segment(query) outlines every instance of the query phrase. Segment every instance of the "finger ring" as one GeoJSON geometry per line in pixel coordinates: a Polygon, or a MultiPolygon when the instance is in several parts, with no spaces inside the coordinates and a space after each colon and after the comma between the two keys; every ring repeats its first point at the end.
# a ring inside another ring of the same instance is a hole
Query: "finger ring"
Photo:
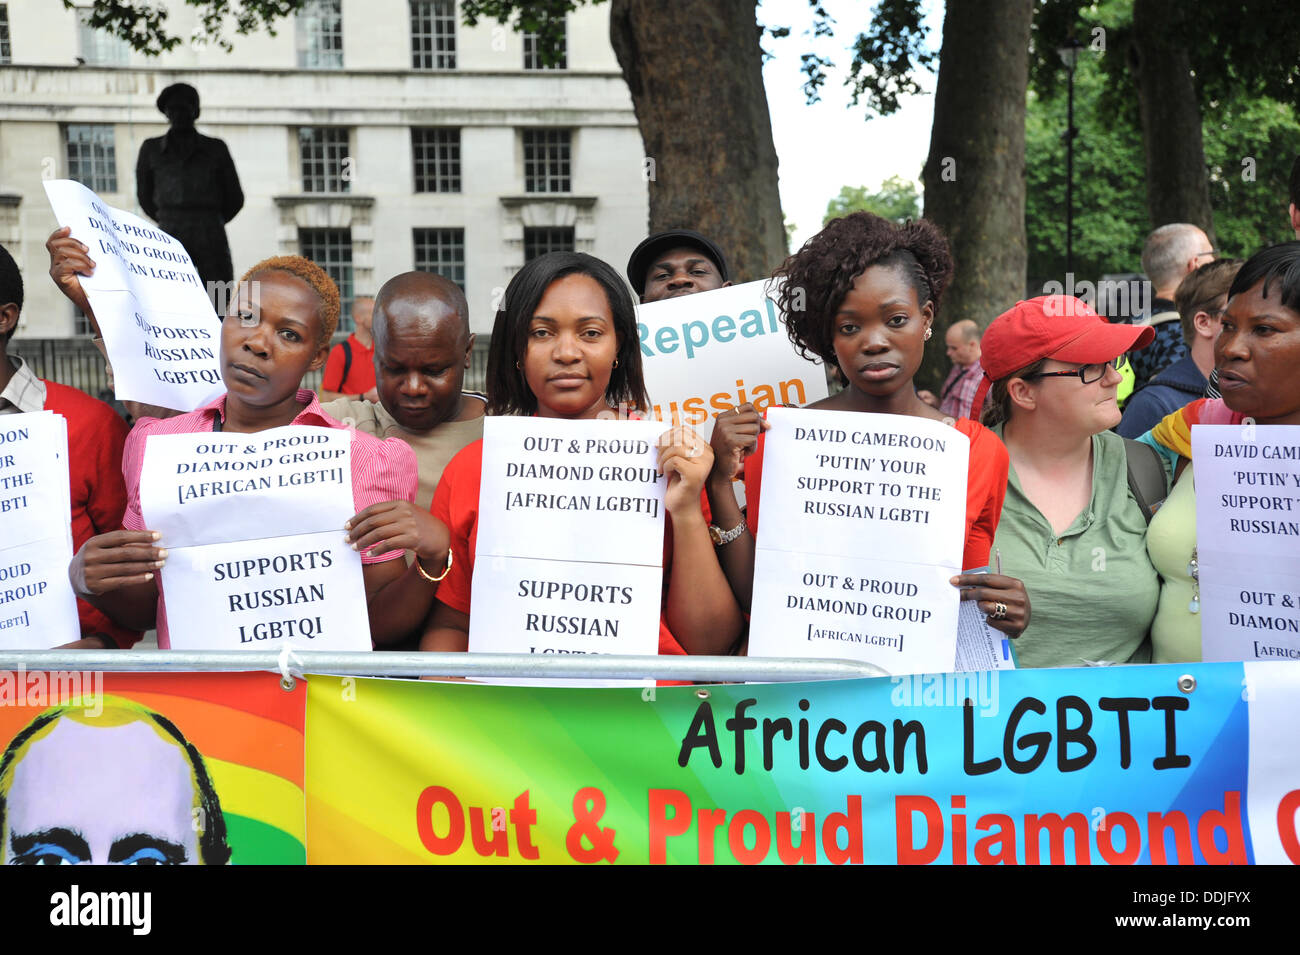
{"type": "Polygon", "coordinates": [[[994,606],[993,611],[991,615],[992,619],[1001,620],[1006,618],[1008,611],[1006,604],[998,601],[994,606]]]}

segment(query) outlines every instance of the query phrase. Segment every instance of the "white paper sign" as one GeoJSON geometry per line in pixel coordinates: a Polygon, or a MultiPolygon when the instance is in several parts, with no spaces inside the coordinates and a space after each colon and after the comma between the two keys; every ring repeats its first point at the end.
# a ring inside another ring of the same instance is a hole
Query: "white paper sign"
{"type": "Polygon", "coordinates": [[[220,368],[220,322],[191,259],[180,242],[139,217],[105,204],[92,192],[73,180],[50,180],[43,183],[58,223],[71,228],[71,235],[88,246],[96,266],[92,275],[80,278],[103,335],[114,378],[116,397],[184,411],[191,411],[215,399],[224,389],[220,368]]]}
{"type": "Polygon", "coordinates": [[[801,358],[790,342],[782,318],[770,293],[776,293],[765,280],[638,306],[639,333],[645,380],[655,416],[666,423],[691,425],[708,441],[717,414],[749,400],[760,410],[779,405],[802,405],[828,396],[824,367],[801,358]]]}
{"type": "Polygon", "coordinates": [[[469,641],[469,650],[550,654],[620,653],[654,655],[658,650],[666,480],[657,474],[657,438],[665,428],[659,422],[576,421],[504,417],[486,419],[469,641]]]}
{"type": "Polygon", "coordinates": [[[1197,517],[1197,549],[1203,660],[1212,661],[1300,659],[1300,426],[1195,425],[1192,436],[1197,517]]]}
{"type": "Polygon", "coordinates": [[[47,649],[81,638],[75,598],[68,579],[68,566],[73,556],[70,523],[70,500],[66,420],[61,415],[45,411],[0,416],[0,649],[47,649]]]}
{"type": "Polygon", "coordinates": [[[863,659],[892,673],[949,672],[954,666],[959,596],[948,580],[959,572],[964,536],[969,438],[942,423],[907,416],[787,409],[769,410],[755,566],[749,655],[863,659]]]}
{"type": "Polygon", "coordinates": [[[173,649],[204,650],[278,650],[287,643],[296,649],[333,650],[367,650],[371,648],[367,607],[360,558],[345,542],[341,528],[317,533],[190,547],[171,548],[162,573],[169,612],[170,641],[173,649]]]}
{"type": "Polygon", "coordinates": [[[292,425],[251,434],[216,432],[148,437],[141,480],[141,507],[146,526],[161,533],[159,544],[170,551],[162,573],[172,648],[201,650],[274,649],[362,650],[371,648],[361,557],[344,543],[343,525],[354,513],[350,461],[351,431],[292,425]]]}
{"type": "Polygon", "coordinates": [[[187,546],[310,533],[334,528],[342,535],[343,524],[354,515],[350,462],[352,432],[343,429],[291,425],[250,434],[218,432],[149,436],[139,491],[147,528],[161,532],[164,541],[185,541],[187,546]]]}

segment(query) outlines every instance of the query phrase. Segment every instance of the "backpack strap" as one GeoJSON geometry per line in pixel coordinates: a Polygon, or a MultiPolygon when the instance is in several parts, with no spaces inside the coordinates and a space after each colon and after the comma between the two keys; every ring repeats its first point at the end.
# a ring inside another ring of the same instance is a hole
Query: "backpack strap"
{"type": "Polygon", "coordinates": [[[1142,510],[1147,525],[1168,495],[1167,479],[1163,462],[1159,454],[1151,447],[1139,441],[1125,438],[1128,488],[1142,510]]]}
{"type": "Polygon", "coordinates": [[[340,383],[340,392],[342,392],[349,375],[353,358],[350,346],[350,339],[344,339],[341,343],[344,356],[344,368],[340,383]]]}

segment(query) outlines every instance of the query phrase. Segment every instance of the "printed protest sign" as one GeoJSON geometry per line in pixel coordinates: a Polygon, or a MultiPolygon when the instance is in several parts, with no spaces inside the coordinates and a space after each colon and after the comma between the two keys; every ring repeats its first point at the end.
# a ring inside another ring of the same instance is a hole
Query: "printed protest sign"
{"type": "Polygon", "coordinates": [[[189,412],[207,403],[225,390],[220,371],[220,321],[192,261],[180,242],[139,217],[105,204],[92,192],[73,180],[53,180],[43,183],[59,225],[70,227],[72,236],[87,245],[96,267],[92,275],[79,278],[100,327],[113,371],[116,397],[189,412]]]}
{"type": "Polygon", "coordinates": [[[863,659],[892,673],[947,672],[954,666],[959,593],[948,582],[959,571],[964,537],[969,438],[940,422],[903,416],[774,408],[769,412],[755,565],[749,655],[863,659]]]}
{"type": "Polygon", "coordinates": [[[760,281],[638,306],[638,325],[645,379],[655,416],[666,423],[692,425],[707,441],[718,413],[751,401],[760,411],[777,405],[802,405],[828,396],[824,368],[801,357],[792,346],[767,281],[760,281]]]}
{"type": "Polygon", "coordinates": [[[66,419],[49,411],[0,416],[0,649],[46,649],[79,639],[80,629],[75,599],[68,577],[68,566],[73,556],[70,523],[70,499],[66,419]]]}
{"type": "Polygon", "coordinates": [[[568,421],[533,418],[494,417],[486,419],[469,640],[470,650],[504,652],[657,654],[662,573],[665,479],[657,473],[656,439],[665,427],[657,422],[568,421]]]}
{"type": "Polygon", "coordinates": [[[1300,426],[1246,424],[1238,425],[1195,426],[1192,435],[1197,517],[1197,552],[1203,660],[1234,660],[1300,659],[1300,426]]]}
{"type": "Polygon", "coordinates": [[[370,649],[367,607],[360,558],[344,541],[343,525],[354,513],[351,474],[351,431],[292,425],[252,434],[209,433],[149,436],[141,479],[141,506],[147,527],[161,533],[160,544],[170,551],[161,575],[167,604],[171,644],[176,649],[261,649],[286,645],[308,649],[370,649]]]}

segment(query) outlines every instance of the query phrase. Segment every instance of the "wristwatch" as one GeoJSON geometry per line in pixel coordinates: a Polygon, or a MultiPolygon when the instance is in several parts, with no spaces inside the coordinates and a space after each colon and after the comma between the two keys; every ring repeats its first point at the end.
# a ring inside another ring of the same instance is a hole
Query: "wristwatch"
{"type": "Polygon", "coordinates": [[[710,524],[708,530],[715,547],[719,547],[727,544],[734,540],[742,534],[746,528],[746,524],[743,519],[736,527],[729,530],[723,531],[720,527],[710,524]]]}

